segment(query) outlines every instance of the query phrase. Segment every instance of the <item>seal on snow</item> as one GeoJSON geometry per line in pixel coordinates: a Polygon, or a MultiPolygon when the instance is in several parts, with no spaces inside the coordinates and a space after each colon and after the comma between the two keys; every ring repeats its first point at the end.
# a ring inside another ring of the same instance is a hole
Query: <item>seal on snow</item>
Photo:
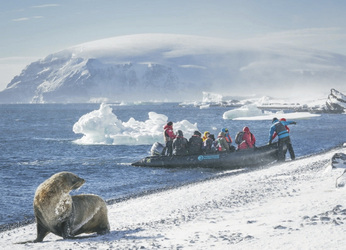
{"type": "Polygon", "coordinates": [[[37,187],[34,199],[34,210],[37,226],[37,237],[33,242],[41,242],[47,234],[51,232],[64,238],[70,238],[83,233],[91,233],[104,234],[108,233],[110,229],[107,212],[107,206],[103,199],[96,195],[86,194],[71,196],[69,192],[80,187],[84,184],[85,180],[70,172],[60,172],[52,176],[37,187]]]}

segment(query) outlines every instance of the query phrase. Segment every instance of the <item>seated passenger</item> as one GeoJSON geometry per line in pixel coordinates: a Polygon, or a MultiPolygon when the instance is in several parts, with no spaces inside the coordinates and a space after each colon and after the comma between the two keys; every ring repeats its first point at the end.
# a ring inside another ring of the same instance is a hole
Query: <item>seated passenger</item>
{"type": "Polygon", "coordinates": [[[225,138],[225,134],[224,132],[220,132],[218,136],[217,141],[218,142],[217,147],[219,152],[226,152],[230,151],[230,149],[229,145],[226,140],[225,138]]]}
{"type": "Polygon", "coordinates": [[[225,138],[228,144],[231,145],[232,143],[232,139],[229,133],[229,132],[228,128],[224,128],[223,127],[222,132],[224,132],[225,136],[225,138]]]}
{"type": "Polygon", "coordinates": [[[188,150],[189,154],[195,155],[196,154],[202,154],[203,141],[201,137],[201,133],[199,131],[195,131],[194,133],[189,140],[188,145],[188,150]]]}
{"type": "Polygon", "coordinates": [[[213,134],[209,134],[207,139],[204,142],[204,144],[203,149],[206,154],[211,154],[217,152],[217,150],[215,144],[215,139],[213,134]]]}
{"type": "Polygon", "coordinates": [[[233,141],[232,140],[231,136],[230,136],[228,128],[223,128],[222,131],[223,132],[225,133],[225,138],[229,146],[231,152],[234,152],[236,149],[232,144],[233,141]]]}
{"type": "Polygon", "coordinates": [[[173,141],[173,155],[187,155],[188,153],[188,142],[186,138],[184,138],[183,134],[184,133],[180,130],[177,131],[177,135],[176,137],[173,141]]]}
{"type": "Polygon", "coordinates": [[[205,131],[203,137],[202,136],[203,142],[207,140],[208,139],[208,135],[210,135],[209,131],[205,131]]]}
{"type": "Polygon", "coordinates": [[[244,149],[253,148],[255,147],[255,143],[256,141],[255,137],[250,131],[248,127],[244,127],[243,129],[242,140],[240,144],[238,144],[238,150],[244,149]]]}

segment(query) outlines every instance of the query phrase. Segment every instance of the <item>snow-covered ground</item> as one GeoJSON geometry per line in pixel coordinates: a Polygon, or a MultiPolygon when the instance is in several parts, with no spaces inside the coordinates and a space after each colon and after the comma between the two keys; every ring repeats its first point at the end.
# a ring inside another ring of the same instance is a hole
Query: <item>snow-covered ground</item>
{"type": "MultiPolygon", "coordinates": [[[[0,249],[7,249],[345,249],[346,207],[345,201],[346,187],[336,187],[336,179],[342,174],[343,169],[331,169],[331,157],[337,152],[346,153],[345,145],[327,152],[254,170],[246,170],[231,171],[217,178],[124,201],[108,206],[111,229],[110,234],[102,236],[65,240],[50,233],[42,243],[15,244],[16,243],[35,239],[36,235],[35,224],[29,225],[0,233],[0,249]]],[[[345,176],[340,179],[340,184],[346,180],[345,176]]]]}

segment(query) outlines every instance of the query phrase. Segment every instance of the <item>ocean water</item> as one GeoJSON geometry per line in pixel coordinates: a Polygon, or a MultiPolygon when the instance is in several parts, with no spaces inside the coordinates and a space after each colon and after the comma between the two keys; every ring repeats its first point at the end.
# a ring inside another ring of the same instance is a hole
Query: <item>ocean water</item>
{"type": "MultiPolygon", "coordinates": [[[[81,145],[74,142],[83,135],[73,133],[73,126],[82,116],[100,108],[99,104],[40,104],[22,105],[17,105],[0,105],[0,226],[4,227],[9,224],[20,223],[33,218],[33,198],[38,185],[55,173],[63,171],[70,171],[85,179],[86,183],[78,191],[74,191],[70,194],[90,193],[97,194],[109,202],[133,197],[160,190],[219,176],[228,172],[224,171],[205,168],[178,168],[172,169],[160,168],[132,167],[131,163],[148,155],[152,144],[136,145],[81,145]]],[[[152,104],[112,106],[113,112],[119,120],[126,122],[132,117],[137,121],[147,121],[149,112],[153,111],[167,116],[170,121],[177,122],[186,120],[196,125],[201,132],[208,131],[216,135],[224,126],[230,129],[232,138],[245,126],[249,126],[256,137],[258,145],[266,144],[270,125],[270,121],[240,121],[226,120],[222,119],[223,113],[231,109],[226,107],[217,107],[202,109],[191,106],[181,107],[175,102],[165,104],[152,104]]],[[[324,151],[346,142],[346,114],[323,114],[318,117],[297,120],[297,125],[290,126],[292,143],[298,158],[324,151]]]]}

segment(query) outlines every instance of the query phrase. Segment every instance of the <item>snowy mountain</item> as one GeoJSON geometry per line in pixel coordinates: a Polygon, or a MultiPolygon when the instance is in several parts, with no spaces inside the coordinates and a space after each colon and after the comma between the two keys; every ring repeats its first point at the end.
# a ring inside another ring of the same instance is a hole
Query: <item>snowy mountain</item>
{"type": "Polygon", "coordinates": [[[334,89],[331,89],[331,92],[327,99],[326,104],[327,108],[334,111],[342,111],[346,110],[346,96],[340,92],[334,89]]]}
{"type": "Polygon", "coordinates": [[[306,96],[316,93],[324,93],[332,87],[338,89],[343,88],[346,77],[346,56],[320,51],[289,47],[291,46],[274,44],[269,41],[236,41],[194,36],[161,34],[144,34],[117,37],[81,44],[50,55],[43,59],[30,64],[8,84],[6,89],[0,92],[0,103],[45,103],[142,101],[173,101],[202,100],[202,91],[208,91],[224,95],[251,95],[298,96],[306,96]]]}

